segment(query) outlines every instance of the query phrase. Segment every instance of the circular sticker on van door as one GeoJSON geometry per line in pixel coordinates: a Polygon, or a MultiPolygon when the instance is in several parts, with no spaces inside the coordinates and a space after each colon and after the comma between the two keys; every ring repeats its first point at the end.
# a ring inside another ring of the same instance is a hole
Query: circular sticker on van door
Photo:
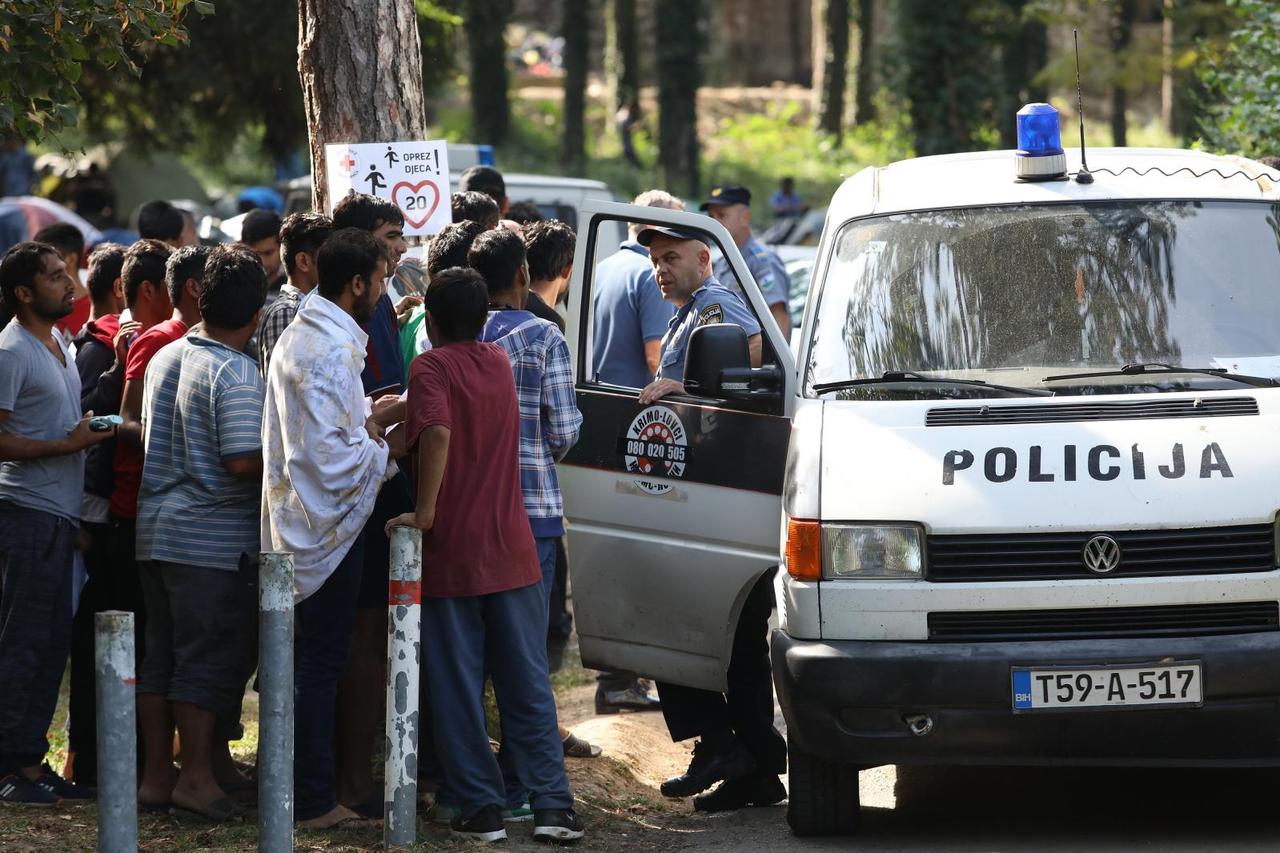
{"type": "MultiPolygon", "coordinates": [[[[688,456],[686,429],[677,414],[671,409],[660,406],[652,406],[641,411],[633,420],[620,444],[619,450],[623,454],[626,471],[636,474],[675,478],[683,477],[688,456]]],[[[661,494],[670,490],[672,485],[644,480],[636,480],[636,485],[650,494],[661,494]]]]}

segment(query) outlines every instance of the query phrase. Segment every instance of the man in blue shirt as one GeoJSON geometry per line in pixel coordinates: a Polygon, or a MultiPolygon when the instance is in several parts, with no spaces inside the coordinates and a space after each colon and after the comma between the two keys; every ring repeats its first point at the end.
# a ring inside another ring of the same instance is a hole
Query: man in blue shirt
{"type": "Polygon", "coordinates": [[[706,325],[728,323],[740,326],[747,334],[752,366],[760,367],[762,342],[760,325],[738,295],[722,286],[711,273],[710,250],[699,234],[663,226],[648,226],[640,231],[637,238],[640,244],[648,247],[658,285],[665,299],[679,306],[661,343],[660,365],[654,381],[644,388],[639,399],[642,404],[649,404],[672,393],[684,393],[684,359],[688,341],[694,329],[706,325]]]}
{"type": "MultiPolygon", "coordinates": [[[[633,388],[643,388],[651,382],[659,364],[660,343],[673,314],[673,307],[662,299],[647,250],[636,241],[641,225],[633,222],[629,230],[629,239],[620,245],[620,250],[599,264],[594,277],[593,294],[593,370],[596,381],[633,388]]],[[[632,204],[672,210],[684,210],[684,204],[663,190],[650,190],[638,196],[632,204]]]]}
{"type": "MultiPolygon", "coordinates": [[[[748,268],[785,337],[790,337],[791,325],[789,310],[789,278],[785,266],[777,255],[754,237],[751,227],[750,191],[741,186],[714,186],[700,209],[724,225],[742,254],[748,268]]],[[[715,262],[714,271],[717,279],[730,289],[740,293],[740,286],[730,269],[727,259],[722,257],[715,262]]]]}

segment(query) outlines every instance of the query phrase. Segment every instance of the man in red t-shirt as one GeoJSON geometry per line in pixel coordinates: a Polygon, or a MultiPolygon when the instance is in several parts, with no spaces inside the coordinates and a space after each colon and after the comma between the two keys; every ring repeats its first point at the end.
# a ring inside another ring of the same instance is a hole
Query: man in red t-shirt
{"type": "Polygon", "coordinates": [[[482,698],[487,674],[494,682],[502,722],[504,747],[511,750],[534,812],[534,839],[571,842],[585,835],[573,808],[546,661],[546,617],[539,562],[521,491],[518,460],[519,412],[513,375],[505,352],[495,345],[476,341],[487,317],[488,297],[485,281],[474,270],[455,268],[434,275],[424,297],[428,332],[434,348],[416,358],[411,364],[405,442],[418,454],[416,511],[395,517],[386,526],[408,525],[423,530],[423,581],[422,648],[436,742],[448,784],[460,810],[451,825],[455,835],[488,842],[506,838],[502,813],[506,800],[503,777],[489,744],[482,698]]]}

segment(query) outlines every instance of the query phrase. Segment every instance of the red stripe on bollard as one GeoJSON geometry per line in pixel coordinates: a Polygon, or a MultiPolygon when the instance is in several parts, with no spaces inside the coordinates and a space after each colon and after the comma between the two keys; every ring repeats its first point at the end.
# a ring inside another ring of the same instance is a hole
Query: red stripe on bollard
{"type": "Polygon", "coordinates": [[[390,580],[389,585],[389,597],[388,602],[389,606],[404,606],[421,604],[421,583],[417,581],[404,581],[390,580]]]}

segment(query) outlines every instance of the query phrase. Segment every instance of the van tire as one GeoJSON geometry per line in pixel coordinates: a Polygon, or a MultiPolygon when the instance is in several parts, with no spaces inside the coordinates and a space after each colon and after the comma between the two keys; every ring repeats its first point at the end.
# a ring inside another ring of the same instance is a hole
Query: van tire
{"type": "Polygon", "coordinates": [[[793,748],[789,756],[789,795],[787,819],[794,835],[802,837],[851,835],[857,831],[860,820],[859,771],[857,766],[831,762],[793,748]]]}

